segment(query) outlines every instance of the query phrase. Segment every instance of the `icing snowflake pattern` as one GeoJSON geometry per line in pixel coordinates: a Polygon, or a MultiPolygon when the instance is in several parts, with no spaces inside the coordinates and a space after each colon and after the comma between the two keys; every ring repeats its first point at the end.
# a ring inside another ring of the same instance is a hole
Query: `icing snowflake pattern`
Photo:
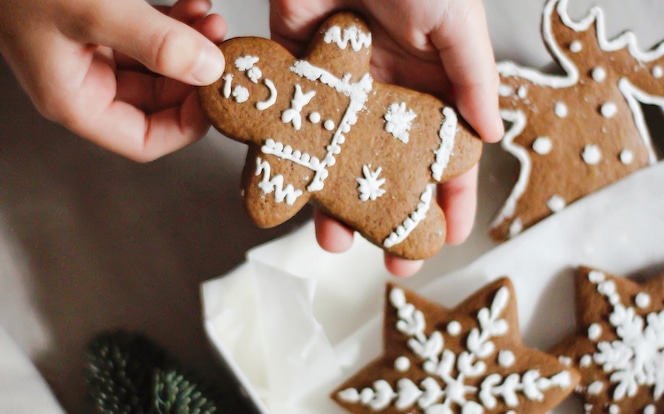
{"type": "Polygon", "coordinates": [[[594,363],[602,366],[605,372],[610,372],[610,382],[616,385],[613,394],[613,399],[617,401],[635,396],[640,386],[652,387],[654,400],[659,400],[664,394],[664,310],[650,313],[644,316],[639,315],[638,310],[632,306],[627,306],[623,304],[612,280],[607,280],[602,272],[594,270],[589,273],[589,280],[597,285],[597,291],[608,300],[613,307],[608,321],[614,328],[618,338],[612,341],[603,341],[597,342],[597,351],[593,356],[594,363]]]}
{"type": "Polygon", "coordinates": [[[375,200],[385,194],[385,190],[381,187],[385,182],[385,178],[379,178],[380,173],[382,172],[382,168],[378,167],[375,171],[371,171],[371,165],[364,165],[362,168],[363,174],[363,178],[357,178],[358,186],[358,190],[360,194],[360,198],[362,201],[375,200]]]}
{"type": "Polygon", "coordinates": [[[568,371],[563,371],[548,378],[542,376],[537,369],[528,370],[522,374],[514,373],[504,376],[497,373],[487,373],[489,361],[498,352],[492,339],[508,334],[510,327],[503,315],[510,299],[510,290],[504,286],[496,291],[490,306],[480,309],[477,315],[477,325],[468,332],[465,350],[457,354],[446,348],[443,333],[435,330],[429,335],[425,335],[426,319],[423,312],[407,301],[403,290],[394,286],[389,293],[389,302],[398,315],[396,329],[407,338],[407,345],[414,357],[421,361],[421,366],[428,376],[418,384],[405,377],[398,380],[395,389],[384,379],[377,379],[371,387],[361,389],[347,388],[339,391],[338,398],[345,402],[359,404],[369,407],[374,411],[380,411],[392,406],[401,411],[419,408],[426,414],[451,414],[455,412],[466,414],[480,414],[497,407],[499,398],[511,409],[519,406],[519,395],[530,400],[541,401],[546,391],[554,387],[564,388],[570,387],[572,380],[568,371]],[[465,383],[469,379],[485,376],[478,387],[465,383]]]}
{"type": "Polygon", "coordinates": [[[409,139],[409,132],[412,122],[417,116],[414,111],[406,108],[406,104],[402,102],[403,103],[394,103],[389,106],[385,115],[385,130],[397,139],[404,143],[408,143],[409,139]]]}

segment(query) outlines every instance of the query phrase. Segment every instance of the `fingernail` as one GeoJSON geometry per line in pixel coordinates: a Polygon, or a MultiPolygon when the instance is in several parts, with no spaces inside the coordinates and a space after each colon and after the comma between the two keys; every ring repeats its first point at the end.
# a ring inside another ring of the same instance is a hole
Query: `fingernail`
{"type": "Polygon", "coordinates": [[[211,44],[206,44],[198,58],[197,62],[191,76],[196,83],[202,85],[209,85],[216,81],[222,76],[225,64],[225,61],[223,55],[219,49],[211,44]]]}

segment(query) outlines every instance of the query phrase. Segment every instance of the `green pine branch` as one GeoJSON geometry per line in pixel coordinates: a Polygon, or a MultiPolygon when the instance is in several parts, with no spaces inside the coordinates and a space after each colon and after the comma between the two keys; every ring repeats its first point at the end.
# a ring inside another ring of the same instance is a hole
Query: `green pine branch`
{"type": "Polygon", "coordinates": [[[219,411],[220,399],[211,388],[203,386],[182,371],[164,349],[143,335],[124,331],[110,333],[103,333],[94,338],[90,343],[87,350],[87,370],[88,394],[94,404],[98,414],[211,414],[219,411]]]}

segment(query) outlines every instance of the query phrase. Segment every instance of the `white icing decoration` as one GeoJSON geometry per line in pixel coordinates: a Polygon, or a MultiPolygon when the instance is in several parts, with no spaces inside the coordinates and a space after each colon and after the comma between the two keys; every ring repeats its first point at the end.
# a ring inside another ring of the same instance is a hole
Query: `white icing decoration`
{"type": "Polygon", "coordinates": [[[255,67],[252,67],[246,72],[247,76],[253,83],[257,84],[259,80],[260,80],[262,76],[262,72],[258,67],[254,66],[255,67]]]}
{"type": "Polygon", "coordinates": [[[588,338],[593,341],[597,341],[601,336],[602,332],[602,326],[596,323],[592,323],[588,329],[588,338]]]}
{"type": "Polygon", "coordinates": [[[396,371],[401,372],[405,372],[409,370],[411,365],[409,358],[405,357],[406,356],[401,356],[396,359],[394,363],[394,367],[396,371]]]}
{"type": "Polygon", "coordinates": [[[606,280],[606,277],[604,273],[600,271],[594,270],[593,270],[589,272],[588,277],[589,281],[595,284],[602,282],[606,280]]]}
{"type": "Polygon", "coordinates": [[[257,186],[266,194],[275,193],[275,201],[279,203],[286,202],[287,205],[293,205],[298,197],[302,196],[302,191],[294,189],[293,185],[289,184],[284,187],[284,177],[281,175],[276,175],[271,178],[271,169],[270,165],[267,161],[263,161],[261,158],[257,158],[257,169],[255,174],[258,175],[263,174],[262,180],[257,186]]]}
{"type": "Polygon", "coordinates": [[[584,162],[589,165],[597,165],[601,161],[602,155],[600,150],[597,145],[586,145],[583,150],[581,155],[584,162]]]}
{"type": "Polygon", "coordinates": [[[559,355],[558,360],[561,364],[568,366],[571,366],[572,362],[571,358],[566,356],[560,356],[559,355]]]}
{"type": "Polygon", "coordinates": [[[325,129],[331,131],[335,128],[335,124],[333,120],[329,119],[323,123],[324,130],[325,129]]]}
{"type": "Polygon", "coordinates": [[[442,111],[444,118],[439,132],[439,136],[441,142],[437,150],[434,151],[435,157],[434,163],[431,166],[432,176],[437,181],[441,181],[444,170],[446,169],[453,151],[457,129],[457,125],[458,121],[456,113],[452,108],[446,107],[442,111]]]}
{"type": "Polygon", "coordinates": [[[404,241],[408,236],[425,217],[430,207],[434,191],[435,184],[429,184],[421,195],[420,200],[415,210],[383,241],[383,247],[390,248],[404,241]]]}
{"type": "Polygon", "coordinates": [[[625,165],[628,165],[632,163],[634,159],[634,155],[632,151],[628,149],[625,149],[620,152],[619,157],[620,161],[625,165]]]}
{"type": "Polygon", "coordinates": [[[609,118],[615,116],[618,110],[616,104],[612,102],[607,102],[603,104],[602,104],[600,108],[600,112],[604,117],[609,118]]]}
{"type": "Polygon", "coordinates": [[[462,328],[461,324],[457,321],[452,321],[447,324],[447,328],[446,329],[448,334],[452,336],[457,336],[461,333],[462,329],[462,328]]]}
{"type": "Polygon", "coordinates": [[[658,79],[663,77],[664,75],[664,71],[661,66],[657,65],[653,66],[653,67],[651,72],[653,77],[658,79]]]}
{"type": "Polygon", "coordinates": [[[515,356],[513,352],[509,350],[501,350],[498,354],[498,361],[499,365],[505,368],[508,368],[512,366],[515,362],[515,356]]]}
{"type": "MultiPolygon", "coordinates": [[[[431,414],[449,414],[456,411],[465,414],[482,414],[488,409],[494,409],[501,398],[508,407],[519,407],[519,393],[526,399],[540,401],[544,398],[544,392],[554,387],[566,388],[572,385],[569,371],[563,371],[548,378],[541,376],[538,370],[529,370],[523,373],[511,373],[505,377],[495,373],[487,375],[487,361],[497,351],[492,339],[507,334],[509,327],[508,322],[502,316],[510,301],[510,291],[503,286],[495,294],[490,306],[479,310],[477,314],[477,327],[471,329],[466,338],[466,349],[458,354],[446,348],[443,333],[434,330],[428,337],[425,333],[426,321],[423,312],[407,301],[403,290],[393,287],[388,296],[389,303],[394,307],[398,317],[396,329],[408,338],[406,343],[413,355],[422,361],[422,368],[429,375],[418,384],[407,378],[398,378],[395,391],[381,379],[374,382],[371,388],[360,390],[349,388],[339,392],[338,397],[344,401],[370,407],[375,411],[386,409],[392,405],[399,411],[415,410],[431,414]],[[478,387],[466,384],[466,380],[484,376],[478,387]]],[[[504,350],[502,359],[513,362],[514,355],[504,350]]]]}
{"type": "Polygon", "coordinates": [[[649,307],[651,304],[651,300],[650,295],[644,292],[641,292],[637,294],[635,298],[635,302],[636,306],[643,309],[649,307]]]}
{"type": "Polygon", "coordinates": [[[517,91],[517,95],[520,99],[524,99],[527,97],[527,93],[528,91],[526,86],[524,85],[523,85],[519,87],[517,91]]]}
{"type": "MultiPolygon", "coordinates": [[[[350,98],[349,104],[328,146],[325,158],[321,161],[314,165],[310,163],[301,163],[314,171],[314,176],[308,187],[308,191],[319,191],[323,189],[324,181],[329,174],[327,168],[335,164],[335,156],[341,152],[341,146],[345,139],[344,133],[348,133],[352,125],[356,124],[358,112],[363,109],[373,85],[373,80],[369,74],[365,74],[357,83],[350,83],[350,74],[341,79],[328,72],[305,61],[298,61],[291,67],[291,71],[302,77],[311,81],[319,81],[325,85],[350,98]]],[[[283,157],[282,153],[276,156],[283,157]]]]}
{"type": "Polygon", "coordinates": [[[513,88],[509,85],[500,83],[499,88],[499,96],[503,97],[507,97],[511,96],[514,92],[513,88]]]}
{"type": "MultiPolygon", "coordinates": [[[[514,216],[516,209],[517,202],[521,197],[525,191],[529,180],[532,164],[529,153],[526,149],[514,143],[514,139],[521,134],[527,122],[525,114],[521,111],[500,110],[501,118],[512,124],[504,136],[501,143],[502,147],[508,152],[517,158],[521,166],[519,176],[514,186],[510,195],[505,202],[502,208],[492,223],[490,227],[496,227],[506,220],[514,216]]],[[[522,231],[523,227],[520,219],[516,218],[510,226],[509,237],[514,237],[522,231]]]]}
{"type": "Polygon", "coordinates": [[[233,89],[232,94],[233,97],[237,103],[242,103],[247,101],[249,97],[249,91],[247,88],[238,85],[233,89]]]}
{"type": "Polygon", "coordinates": [[[554,106],[554,112],[557,117],[561,118],[565,118],[568,114],[568,108],[566,104],[562,102],[557,102],[554,106]]]}
{"type": "Polygon", "coordinates": [[[652,404],[651,404],[647,406],[646,406],[643,411],[643,414],[656,414],[656,406],[652,404]]]}
{"type": "Polygon", "coordinates": [[[587,392],[592,395],[596,395],[600,394],[603,390],[604,386],[603,382],[599,381],[595,381],[588,386],[587,392]]]}
{"type": "Polygon", "coordinates": [[[331,26],[324,35],[323,39],[326,44],[335,43],[341,49],[346,49],[349,43],[354,51],[360,51],[363,47],[370,48],[372,40],[371,33],[365,33],[356,26],[350,26],[342,30],[339,26],[331,26]]]}
{"type": "Polygon", "coordinates": [[[255,63],[259,62],[259,58],[254,56],[246,55],[247,56],[238,57],[235,61],[235,65],[238,70],[243,71],[247,71],[253,67],[255,63]]]}
{"type": "Polygon", "coordinates": [[[408,143],[409,139],[409,129],[410,131],[412,121],[416,118],[415,112],[410,109],[406,108],[406,104],[402,102],[403,103],[392,103],[388,108],[384,116],[385,124],[385,130],[397,139],[404,143],[408,143]]]}
{"type": "Polygon", "coordinates": [[[223,78],[224,82],[223,87],[223,96],[228,99],[231,95],[232,91],[232,85],[233,75],[231,74],[225,74],[223,78]]]}
{"type": "Polygon", "coordinates": [[[609,406],[609,414],[618,414],[620,413],[620,409],[618,405],[613,404],[609,406]]]}
{"type": "Polygon", "coordinates": [[[566,207],[566,203],[564,199],[560,196],[558,195],[553,195],[547,202],[547,206],[551,211],[555,213],[560,211],[564,209],[566,207]]]}
{"type": "Polygon", "coordinates": [[[385,183],[385,178],[378,178],[383,168],[379,167],[374,171],[370,171],[371,165],[363,165],[362,170],[363,174],[363,178],[357,178],[359,196],[361,201],[366,201],[370,200],[374,201],[378,198],[382,196],[386,191],[380,187],[385,183]]]}
{"type": "Polygon", "coordinates": [[[291,123],[296,130],[300,130],[302,122],[301,119],[301,112],[304,106],[307,105],[316,94],[313,90],[306,93],[303,93],[301,86],[296,83],[294,94],[291,100],[291,107],[282,113],[282,122],[287,123],[291,123]]]}
{"type": "Polygon", "coordinates": [[[552,149],[552,140],[548,137],[539,137],[535,139],[532,145],[532,150],[539,154],[544,155],[549,154],[552,149]]]}
{"type": "Polygon", "coordinates": [[[264,82],[270,93],[269,98],[265,101],[255,103],[257,109],[262,111],[267,109],[276,103],[277,95],[277,91],[275,86],[270,79],[266,79],[264,82]]]}
{"type": "Polygon", "coordinates": [[[592,70],[591,75],[593,80],[597,82],[603,82],[606,78],[607,74],[606,70],[602,67],[597,67],[592,70]]]}
{"type": "Polygon", "coordinates": [[[314,124],[316,124],[320,122],[321,121],[321,117],[320,113],[316,112],[313,112],[309,114],[309,121],[314,124]]]}
{"type": "Polygon", "coordinates": [[[583,47],[581,42],[577,40],[576,40],[571,43],[569,48],[571,52],[576,53],[580,53],[578,52],[582,51],[583,47]]]}
{"type": "Polygon", "coordinates": [[[579,366],[582,367],[589,367],[592,363],[592,356],[590,355],[584,355],[580,358],[579,362],[579,366]]]}
{"type": "Polygon", "coordinates": [[[594,276],[589,276],[589,280],[596,285],[596,289],[599,294],[607,299],[612,306],[607,322],[615,329],[616,338],[610,341],[597,342],[596,351],[593,355],[593,362],[602,367],[612,385],[612,397],[614,401],[619,401],[636,396],[641,386],[651,390],[654,400],[660,400],[664,395],[664,370],[661,366],[664,362],[664,309],[644,315],[640,315],[636,308],[621,303],[621,298],[616,289],[615,283],[610,280],[606,280],[601,272],[597,272],[594,276]]]}

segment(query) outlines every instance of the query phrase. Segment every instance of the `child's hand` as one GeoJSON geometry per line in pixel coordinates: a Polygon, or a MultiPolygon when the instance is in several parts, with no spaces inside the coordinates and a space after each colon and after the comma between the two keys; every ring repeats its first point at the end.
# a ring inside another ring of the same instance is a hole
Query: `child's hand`
{"type": "MultiPolygon", "coordinates": [[[[330,12],[336,9],[355,9],[367,19],[371,29],[373,42],[372,75],[381,82],[396,84],[433,94],[455,104],[461,114],[486,142],[497,142],[503,135],[503,126],[498,109],[498,76],[481,0],[440,0],[436,2],[417,0],[271,0],[271,21],[272,37],[281,43],[295,55],[300,55],[311,37],[311,33],[330,12]]],[[[473,225],[476,207],[477,176],[478,170],[476,166],[470,171],[438,188],[438,200],[447,217],[447,243],[460,244],[468,237],[473,225]]],[[[350,229],[318,212],[315,217],[318,241],[323,248],[332,251],[343,251],[351,246],[353,234],[350,229]]],[[[418,271],[422,262],[404,260],[386,255],[385,262],[389,271],[396,275],[411,275],[418,271]]]]}
{"type": "Polygon", "coordinates": [[[145,161],[154,159],[178,149],[202,137],[210,126],[198,104],[193,85],[211,84],[222,75],[224,64],[223,56],[214,43],[221,41],[225,35],[227,25],[219,15],[207,15],[211,5],[209,0],[180,0],[172,7],[158,11],[143,0],[1,0],[0,5],[0,50],[36,107],[45,116],[102,146],[136,160],[145,161]]]}

